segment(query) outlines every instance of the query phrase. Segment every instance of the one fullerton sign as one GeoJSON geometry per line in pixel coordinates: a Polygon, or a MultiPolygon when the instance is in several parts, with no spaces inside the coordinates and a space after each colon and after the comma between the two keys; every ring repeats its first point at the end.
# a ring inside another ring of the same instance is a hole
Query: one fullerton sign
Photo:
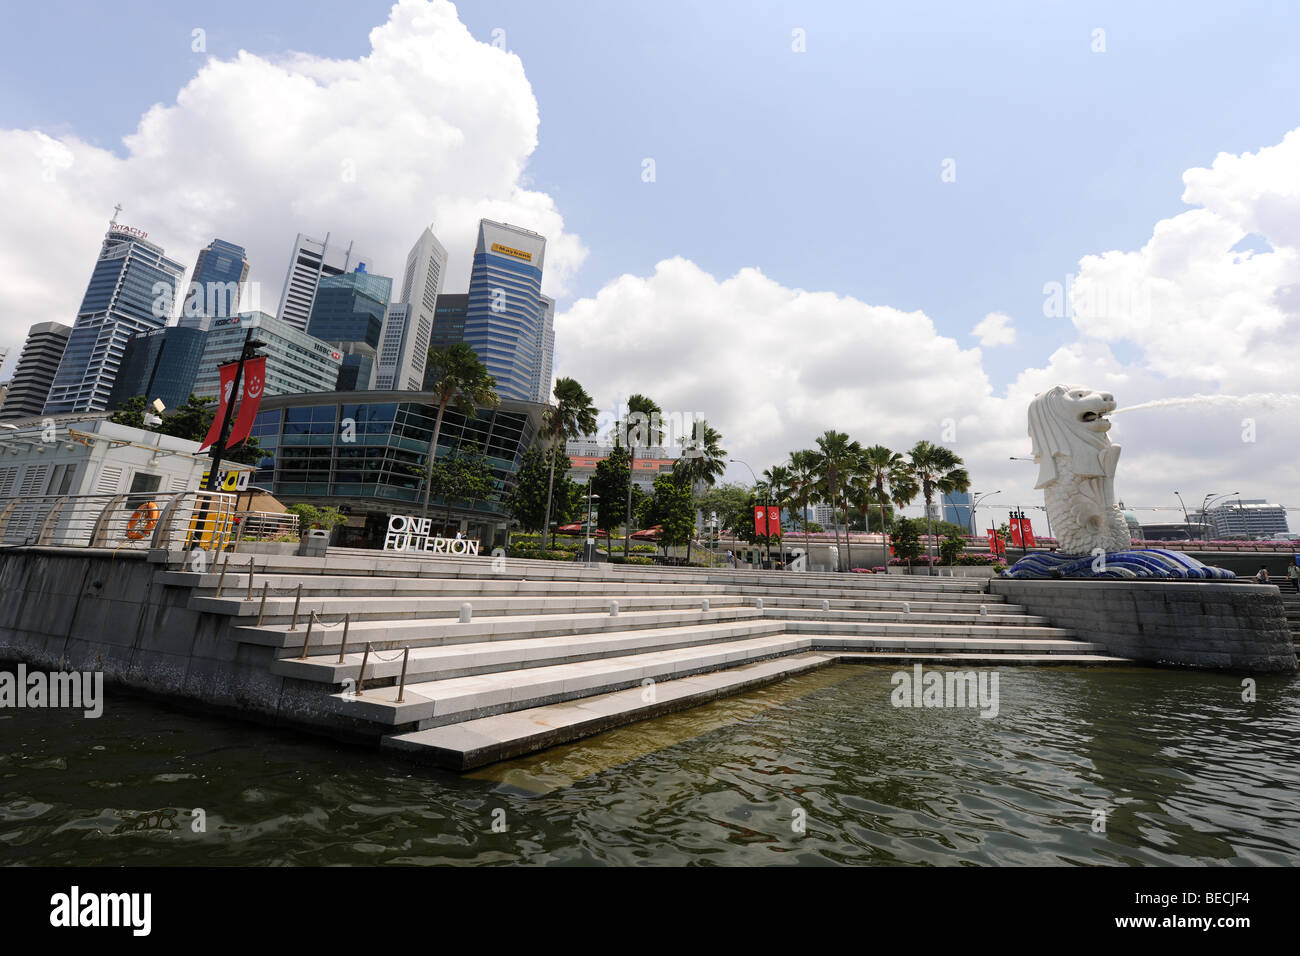
{"type": "Polygon", "coordinates": [[[384,551],[407,552],[422,552],[464,555],[479,555],[480,541],[467,539],[450,539],[430,534],[431,519],[402,515],[390,515],[384,545],[384,551]]]}

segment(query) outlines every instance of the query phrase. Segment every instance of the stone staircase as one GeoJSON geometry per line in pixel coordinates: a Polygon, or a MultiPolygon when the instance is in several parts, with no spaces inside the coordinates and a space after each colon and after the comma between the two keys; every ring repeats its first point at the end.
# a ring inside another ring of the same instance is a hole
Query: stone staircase
{"type": "MultiPolygon", "coordinates": [[[[919,661],[970,664],[1115,663],[1102,646],[1085,641],[984,590],[981,579],[581,565],[513,559],[404,557],[332,548],[327,559],[256,555],[250,586],[248,564],[236,554],[222,579],[219,571],[162,570],[162,584],[189,589],[188,608],[226,620],[224,637],[243,648],[244,660],[264,656],[267,682],[278,682],[280,717],[333,732],[378,740],[382,746],[458,769],[481,765],[749,689],[838,661],[919,661]]],[[[182,554],[171,554],[168,567],[181,567],[182,554]]]]}

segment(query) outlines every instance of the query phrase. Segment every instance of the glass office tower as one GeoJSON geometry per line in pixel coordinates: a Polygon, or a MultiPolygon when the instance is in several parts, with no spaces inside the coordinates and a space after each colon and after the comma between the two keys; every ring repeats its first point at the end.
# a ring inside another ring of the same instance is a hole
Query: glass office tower
{"type": "Polygon", "coordinates": [[[541,293],[541,286],[546,240],[540,234],[491,220],[481,220],[469,285],[464,337],[497,382],[497,393],[503,398],[527,401],[535,401],[541,369],[546,309],[541,293]]]}

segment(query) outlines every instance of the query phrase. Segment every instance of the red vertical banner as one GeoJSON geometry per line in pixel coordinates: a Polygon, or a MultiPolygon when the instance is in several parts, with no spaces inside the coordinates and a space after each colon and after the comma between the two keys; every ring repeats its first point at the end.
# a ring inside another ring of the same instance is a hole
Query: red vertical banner
{"type": "Polygon", "coordinates": [[[767,510],[767,522],[768,534],[771,536],[780,536],[781,532],[780,523],[780,509],[777,507],[769,507],[767,510]]]}
{"type": "Polygon", "coordinates": [[[1028,548],[1035,547],[1036,544],[1032,528],[1032,520],[1024,517],[1021,521],[1021,534],[1024,544],[1023,546],[1028,548]]]}
{"type": "Polygon", "coordinates": [[[759,537],[768,535],[767,527],[766,510],[765,506],[754,506],[754,516],[755,536],[759,537]]]}
{"type": "Polygon", "coordinates": [[[220,378],[219,391],[219,400],[212,424],[200,447],[200,451],[213,445],[219,440],[221,431],[225,421],[225,412],[233,397],[234,381],[238,366],[238,362],[220,366],[218,370],[220,378]]]}
{"type": "Polygon", "coordinates": [[[987,532],[989,544],[989,553],[993,555],[998,555],[998,534],[996,530],[990,528],[987,532]]]}
{"type": "Polygon", "coordinates": [[[227,444],[231,448],[244,441],[249,435],[265,389],[266,357],[259,357],[245,362],[242,395],[237,417],[227,444]]]}
{"type": "Polygon", "coordinates": [[[1024,547],[1022,538],[1021,519],[1017,517],[1012,517],[1009,519],[1010,529],[1010,535],[1011,543],[1017,547],[1024,547]]]}

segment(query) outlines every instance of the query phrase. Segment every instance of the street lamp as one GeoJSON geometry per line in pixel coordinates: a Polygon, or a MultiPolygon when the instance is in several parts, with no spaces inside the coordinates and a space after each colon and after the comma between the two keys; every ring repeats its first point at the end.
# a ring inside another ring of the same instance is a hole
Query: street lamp
{"type": "Polygon", "coordinates": [[[975,510],[981,501],[996,494],[1001,494],[1000,490],[992,492],[982,493],[974,492],[975,497],[972,502],[971,507],[971,526],[972,536],[976,536],[977,532],[976,527],[975,510]]]}
{"type": "MultiPolygon", "coordinates": [[[[757,479],[756,474],[751,466],[745,461],[738,459],[729,459],[729,463],[738,463],[744,465],[751,473],[751,477],[753,478],[756,492],[760,484],[757,479]]],[[[770,536],[766,536],[768,541],[768,559],[770,562],[770,536]]],[[[766,503],[770,503],[770,499],[766,493],[764,499],[766,503]]],[[[757,537],[757,528],[755,528],[756,535],[757,537]]],[[[765,514],[767,513],[765,503],[765,514]]]]}
{"type": "Polygon", "coordinates": [[[593,494],[592,487],[592,481],[590,478],[587,483],[588,491],[588,506],[586,512],[584,562],[589,563],[594,563],[594,541],[591,535],[591,517],[593,501],[599,501],[601,496],[593,494]]]}
{"type": "Polygon", "coordinates": [[[1208,511],[1215,501],[1241,494],[1238,491],[1228,493],[1214,496],[1208,495],[1203,499],[1202,516],[1202,526],[1204,529],[1205,523],[1208,519],[1208,511]]]}

